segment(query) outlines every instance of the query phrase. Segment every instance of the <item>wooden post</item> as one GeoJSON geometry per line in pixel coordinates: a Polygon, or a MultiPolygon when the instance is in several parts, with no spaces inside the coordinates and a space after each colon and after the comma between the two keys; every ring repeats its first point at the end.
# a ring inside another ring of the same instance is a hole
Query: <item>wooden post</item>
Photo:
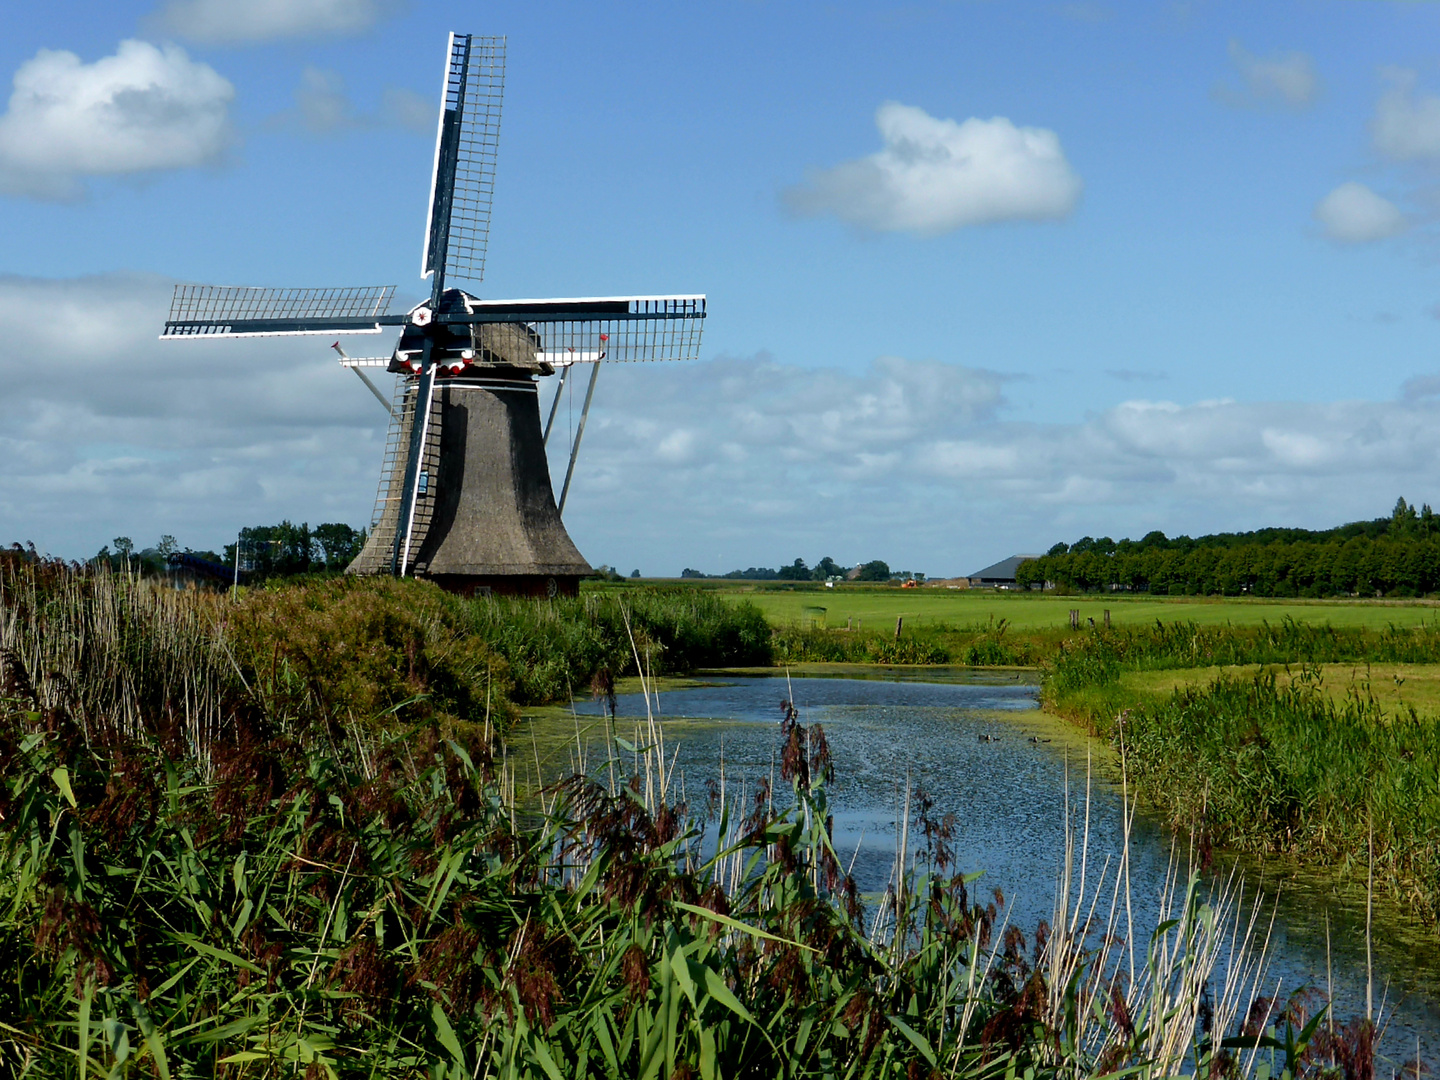
{"type": "Polygon", "coordinates": [[[1070,609],[1069,614],[1070,629],[1078,629],[1079,625],[1079,620],[1080,614],[1078,609],[1070,609]]]}
{"type": "Polygon", "coordinates": [[[903,621],[903,616],[898,616],[897,618],[895,632],[895,638],[898,642],[899,638],[900,640],[903,621]]]}
{"type": "Polygon", "coordinates": [[[852,630],[852,621],[853,617],[847,617],[847,632],[852,630]]]}
{"type": "Polygon", "coordinates": [[[1111,614],[1109,609],[1104,609],[1104,624],[1107,629],[1111,627],[1111,614]]]}

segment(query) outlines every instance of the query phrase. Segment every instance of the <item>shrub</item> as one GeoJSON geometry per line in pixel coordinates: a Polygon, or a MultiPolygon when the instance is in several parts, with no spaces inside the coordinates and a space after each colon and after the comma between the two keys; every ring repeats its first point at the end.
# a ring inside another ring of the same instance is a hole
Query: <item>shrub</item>
{"type": "Polygon", "coordinates": [[[469,633],[461,604],[434,586],[412,580],[351,576],[250,592],[228,618],[226,632],[241,665],[272,717],[314,717],[328,723],[355,723],[391,714],[397,722],[411,722],[432,716],[480,724],[493,719],[503,728],[510,718],[513,683],[509,663],[482,640],[469,633]]]}

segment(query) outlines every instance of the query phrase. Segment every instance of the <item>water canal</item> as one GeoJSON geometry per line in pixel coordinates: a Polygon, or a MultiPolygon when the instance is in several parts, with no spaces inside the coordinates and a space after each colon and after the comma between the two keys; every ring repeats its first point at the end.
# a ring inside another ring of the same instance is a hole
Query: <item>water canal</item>
{"type": "MultiPolygon", "coordinates": [[[[780,701],[795,700],[803,723],[824,725],[837,775],[830,787],[837,850],[850,859],[862,893],[882,894],[894,870],[898,822],[907,784],[925,789],[939,814],[954,813],[960,869],[985,872],[974,891],[1002,890],[1010,921],[1028,935],[1052,913],[1064,846],[1064,809],[1067,787],[1073,809],[1083,816],[1087,770],[1091,773],[1089,862],[1092,872],[1123,849],[1123,803],[1118,761],[1111,749],[1038,709],[1038,685],[1025,673],[927,670],[922,676],[889,669],[844,677],[724,676],[698,685],[652,695],[650,706],[661,718],[668,752],[678,751],[676,776],[692,806],[700,805],[723,760],[728,791],[772,775],[779,793],[780,701]]],[[[1365,888],[1272,859],[1262,861],[1219,857],[1207,873],[1211,879],[1238,871],[1250,896],[1258,894],[1274,920],[1265,993],[1286,995],[1301,986],[1333,987],[1337,1023],[1364,1014],[1366,1004],[1365,888]]],[[[1440,1042],[1440,936],[1377,897],[1372,938],[1375,1006],[1385,1003],[1379,1077],[1414,1060],[1418,1038],[1422,1060],[1435,1061],[1440,1042]]],[[[592,771],[605,757],[600,705],[577,700],[573,714],[553,712],[532,719],[511,737],[514,758],[553,777],[570,769],[578,739],[587,748],[592,771]]],[[[1186,866],[1188,841],[1146,814],[1142,805],[1132,829],[1130,877],[1137,957],[1157,921],[1158,899],[1174,849],[1186,866]]],[[[647,714],[643,694],[619,697],[616,733],[629,736],[647,714]]]]}

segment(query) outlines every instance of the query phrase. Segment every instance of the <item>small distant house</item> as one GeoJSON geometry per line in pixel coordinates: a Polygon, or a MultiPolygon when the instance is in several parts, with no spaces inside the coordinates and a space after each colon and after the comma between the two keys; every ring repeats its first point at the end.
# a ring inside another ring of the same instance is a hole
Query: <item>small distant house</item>
{"type": "Polygon", "coordinates": [[[970,588],[983,587],[1006,589],[1013,589],[1017,587],[1016,573],[1020,565],[1025,561],[1041,557],[1033,554],[1015,555],[975,572],[968,577],[970,588]]]}

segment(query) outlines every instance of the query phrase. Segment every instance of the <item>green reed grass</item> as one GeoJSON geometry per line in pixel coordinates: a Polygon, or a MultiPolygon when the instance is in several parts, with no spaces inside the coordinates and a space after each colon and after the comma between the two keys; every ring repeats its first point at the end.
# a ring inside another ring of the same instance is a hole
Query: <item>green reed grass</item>
{"type": "Polygon", "coordinates": [[[540,601],[499,597],[465,600],[421,581],[352,577],[253,592],[236,608],[232,634],[256,670],[274,667],[289,680],[282,689],[288,696],[312,694],[313,704],[355,716],[371,716],[406,698],[424,694],[429,707],[456,718],[510,717],[512,703],[525,705],[567,700],[595,681],[637,674],[640,666],[657,674],[686,673],[699,666],[756,665],[770,662],[769,630],[757,609],[689,590],[659,588],[540,601]]]}
{"type": "Polygon", "coordinates": [[[944,624],[924,624],[914,627],[902,627],[898,637],[892,628],[861,630],[803,628],[787,624],[773,630],[772,645],[776,661],[791,664],[825,662],[913,665],[1031,666],[1050,653],[1058,635],[1052,632],[1033,633],[1018,637],[1007,633],[1008,627],[1003,618],[996,626],[954,627],[944,624]]]}
{"type": "Polygon", "coordinates": [[[1120,747],[1141,792],[1175,823],[1198,832],[1205,841],[1255,853],[1282,853],[1363,877],[1371,854],[1371,825],[1376,878],[1426,920],[1434,921],[1440,912],[1440,788],[1440,718],[1407,712],[1389,717],[1364,684],[1354,685],[1342,699],[1326,692],[1318,663],[1348,661],[1433,663],[1440,654],[1440,631],[1430,626],[1409,630],[1355,631],[1288,624],[1252,630],[1201,629],[1192,625],[1158,626],[1146,633],[1084,636],[1062,651],[1045,671],[1042,694],[1049,707],[1076,718],[1120,747]],[[1205,686],[1183,687],[1166,696],[1134,694],[1121,683],[1124,671],[1232,664],[1289,665],[1287,679],[1278,680],[1272,670],[1241,677],[1222,674],[1205,686]]]}
{"type": "Polygon", "coordinates": [[[64,705],[86,729],[133,728],[140,715],[162,716],[194,747],[204,731],[233,725],[237,714],[257,707],[280,726],[317,721],[344,726],[387,716],[392,724],[439,718],[448,723],[507,726],[519,706],[559,701],[627,675],[686,673],[700,666],[762,665],[771,662],[770,630],[756,608],[685,589],[641,589],[547,601],[458,598],[422,581],[351,577],[318,579],[248,591],[238,602],[205,593],[175,593],[159,581],[105,568],[89,571],[0,555],[0,643],[34,679],[42,706],[64,705]]]}
{"type": "Polygon", "coordinates": [[[1116,948],[1116,903],[1097,921],[1088,895],[1118,888],[1121,876],[1065,879],[1053,932],[1042,923],[1031,943],[952,868],[948,825],[917,792],[913,827],[925,840],[917,862],[901,849],[891,890],[869,917],[830,842],[824,733],[785,716],[783,770],[791,796],[720,800],[709,850],[703,818],[639,790],[578,777],[561,786],[538,827],[517,829],[487,744],[446,741],[435,725],[322,750],[323,740],[253,739],[212,745],[213,779],[136,738],[88,745],[68,717],[13,708],[0,728],[5,777],[0,887],[0,1064],[27,1076],[639,1077],[1078,1077],[1104,1074],[1171,1075],[1188,1061],[1197,1075],[1251,1075],[1235,1052],[1284,1049],[1285,1074],[1304,1073],[1308,1043],[1265,1002],[1256,1020],[1249,925],[1241,923],[1240,952],[1220,964],[1237,906],[1232,892],[1171,885],[1168,918],[1129,975],[1116,948]],[[1227,988],[1215,1009],[1200,993],[1215,973],[1227,988]],[[1213,1038],[1198,1021],[1205,1009],[1220,1020],[1213,1038]]]}
{"type": "MultiPolygon", "coordinates": [[[[826,737],[787,706],[781,719],[780,792],[730,781],[705,807],[678,805],[656,723],[546,795],[542,813],[518,814],[504,749],[478,709],[483,667],[489,700],[538,637],[564,634],[561,608],[504,606],[464,605],[395,583],[270,594],[237,609],[34,567],[4,579],[0,690],[0,1071],[31,1077],[593,1077],[1090,1077],[1370,1075],[1369,1027],[1342,1038],[1323,1059],[1313,1020],[1258,996],[1251,930],[1233,888],[1205,891],[1194,874],[1172,876],[1164,919],[1144,949],[1122,912],[1124,872],[1087,867],[1088,838],[1070,827],[1054,921],[1027,931],[1005,924],[1003,897],[977,898],[954,866],[952,823],[919,791],[907,798],[890,890],[867,910],[831,842],[826,737]],[[189,700],[215,702],[204,724],[183,720],[189,700]],[[381,703],[380,717],[349,715],[381,703]]],[[[620,608],[631,664],[643,675],[709,648],[703,637],[687,645],[683,612],[658,596],[652,609],[620,608]]],[[[687,617],[733,626],[733,650],[754,649],[746,621],[699,609],[687,617]]],[[[601,652],[564,676],[623,659],[601,652]]],[[[604,620],[604,607],[571,611],[604,620]]]]}
{"type": "Polygon", "coordinates": [[[517,701],[527,704],[566,700],[574,693],[587,689],[598,672],[612,679],[634,674],[684,674],[701,667],[766,665],[772,661],[771,631],[757,608],[693,589],[656,587],[594,593],[540,603],[530,600],[497,598],[470,602],[455,601],[459,624],[507,660],[515,681],[517,701]]]}

